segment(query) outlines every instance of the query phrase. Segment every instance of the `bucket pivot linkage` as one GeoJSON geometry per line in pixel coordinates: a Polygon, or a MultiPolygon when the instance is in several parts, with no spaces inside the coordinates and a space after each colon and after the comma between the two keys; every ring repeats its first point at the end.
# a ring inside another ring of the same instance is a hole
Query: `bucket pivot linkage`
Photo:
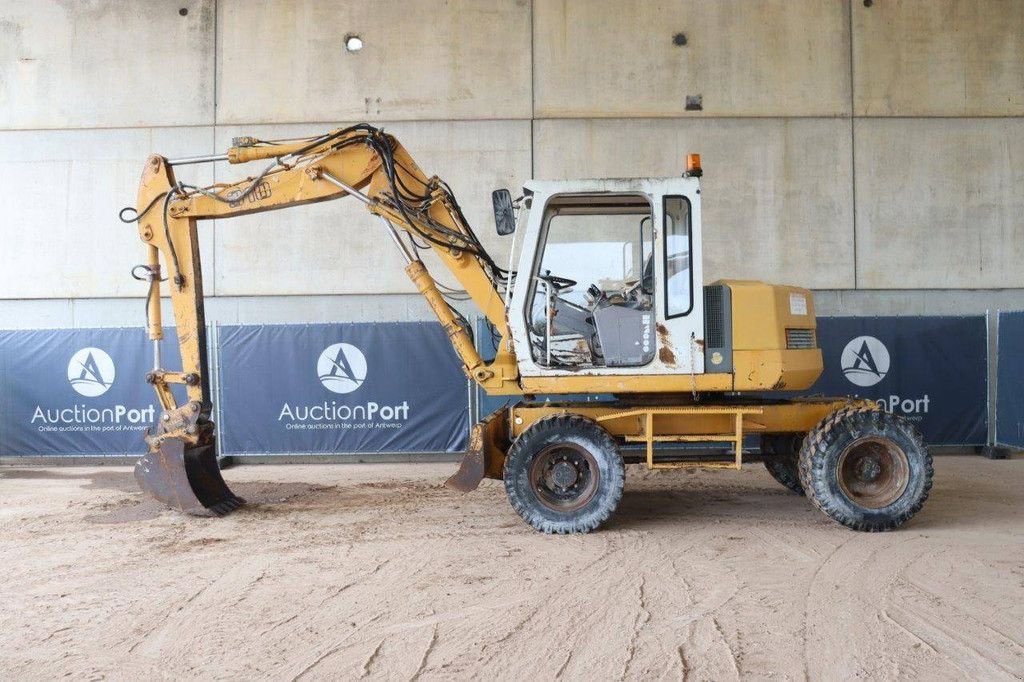
{"type": "Polygon", "coordinates": [[[244,503],[243,499],[233,494],[222,477],[217,460],[216,441],[213,424],[202,411],[200,402],[192,401],[180,407],[163,412],[154,433],[147,429],[145,439],[150,449],[137,463],[134,471],[137,482],[144,491],[168,506],[193,515],[224,515],[236,509],[244,503]]]}

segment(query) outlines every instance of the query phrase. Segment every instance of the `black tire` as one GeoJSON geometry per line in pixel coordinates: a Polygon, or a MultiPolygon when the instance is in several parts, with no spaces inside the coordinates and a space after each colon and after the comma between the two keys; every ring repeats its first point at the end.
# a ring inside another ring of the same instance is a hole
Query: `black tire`
{"type": "Polygon", "coordinates": [[[510,504],[523,519],[536,529],[545,533],[585,533],[596,529],[607,520],[620,501],[624,485],[624,464],[615,441],[605,429],[590,419],[577,415],[552,415],[536,422],[520,435],[509,450],[504,463],[504,482],[510,504]]]}
{"type": "Polygon", "coordinates": [[[764,465],[772,477],[791,492],[801,496],[806,495],[800,480],[799,467],[799,454],[804,438],[803,434],[785,434],[779,435],[774,434],[762,436],[762,454],[764,465]]]}
{"type": "Polygon", "coordinates": [[[801,483],[812,503],[832,519],[854,530],[870,532],[888,531],[900,527],[922,508],[932,486],[933,468],[932,458],[915,428],[903,418],[878,410],[851,407],[840,409],[823,419],[806,437],[799,458],[801,483]]]}

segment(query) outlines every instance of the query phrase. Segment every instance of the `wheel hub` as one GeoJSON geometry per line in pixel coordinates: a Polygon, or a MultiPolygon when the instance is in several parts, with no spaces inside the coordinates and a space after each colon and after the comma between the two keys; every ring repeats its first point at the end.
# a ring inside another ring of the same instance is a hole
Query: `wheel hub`
{"type": "Polygon", "coordinates": [[[551,477],[556,487],[563,489],[567,489],[573,486],[579,478],[579,472],[574,464],[564,460],[554,464],[551,470],[551,477]]]}
{"type": "Polygon", "coordinates": [[[538,500],[546,507],[557,512],[572,512],[585,506],[596,494],[600,478],[600,473],[594,456],[583,447],[571,442],[565,442],[549,446],[537,453],[530,466],[529,473],[531,483],[538,500]]]}
{"type": "Polygon", "coordinates": [[[880,509],[893,503],[901,497],[908,487],[910,474],[909,458],[902,448],[888,438],[876,437],[865,437],[852,442],[839,457],[836,472],[837,480],[844,495],[854,503],[869,509],[880,509]]]}
{"type": "Polygon", "coordinates": [[[871,457],[864,457],[859,460],[856,467],[856,474],[859,479],[864,482],[872,482],[877,480],[880,476],[882,472],[882,467],[878,459],[871,457]]]}

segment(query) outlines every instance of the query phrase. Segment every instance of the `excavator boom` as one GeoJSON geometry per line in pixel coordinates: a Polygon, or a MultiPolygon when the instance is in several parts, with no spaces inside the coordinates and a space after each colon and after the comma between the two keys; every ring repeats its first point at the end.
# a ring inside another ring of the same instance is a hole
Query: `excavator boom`
{"type": "Polygon", "coordinates": [[[142,176],[136,208],[122,210],[122,220],[138,223],[139,235],[148,248],[148,263],[135,269],[136,278],[148,280],[147,332],[154,345],[154,368],[145,378],[154,387],[164,412],[154,430],[145,434],[149,452],[137,464],[135,474],[141,488],[170,506],[188,512],[225,514],[243,503],[222,480],[217,462],[217,440],[212,420],[198,223],[353,196],[378,218],[406,261],[406,273],[433,310],[471,378],[497,392],[516,393],[518,372],[505,315],[503,292],[512,276],[492,260],[469,225],[449,187],[440,178],[426,176],[397,139],[372,126],[361,124],[303,140],[267,142],[252,138],[238,138],[226,154],[172,161],[157,155],[149,157],[142,176]],[[466,321],[450,304],[418,255],[418,250],[431,248],[502,337],[499,353],[492,362],[484,362],[476,350],[466,321]],[[178,181],[174,167],[195,163],[226,161],[233,164],[270,161],[259,174],[234,183],[200,187],[178,181]],[[168,371],[161,366],[158,343],[163,337],[161,291],[169,288],[182,362],[182,371],[168,371]],[[175,384],[184,385],[187,401],[180,406],[170,388],[175,384]]]}

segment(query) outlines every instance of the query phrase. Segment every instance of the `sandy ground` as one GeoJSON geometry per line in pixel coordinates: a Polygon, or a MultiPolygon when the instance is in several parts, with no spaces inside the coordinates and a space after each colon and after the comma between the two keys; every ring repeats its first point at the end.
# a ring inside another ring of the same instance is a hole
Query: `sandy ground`
{"type": "Polygon", "coordinates": [[[11,679],[74,677],[84,679],[212,678],[571,679],[847,679],[851,678],[1010,679],[1024,677],[1024,460],[993,461],[967,456],[937,458],[935,487],[924,511],[901,532],[862,535],[837,526],[771,480],[758,463],[737,472],[649,472],[631,466],[619,513],[604,530],[585,536],[543,536],[515,516],[496,481],[465,497],[441,487],[451,464],[240,466],[224,473],[231,486],[255,503],[224,519],[189,518],[163,510],[137,493],[129,469],[0,469],[0,678],[11,679]]]}

